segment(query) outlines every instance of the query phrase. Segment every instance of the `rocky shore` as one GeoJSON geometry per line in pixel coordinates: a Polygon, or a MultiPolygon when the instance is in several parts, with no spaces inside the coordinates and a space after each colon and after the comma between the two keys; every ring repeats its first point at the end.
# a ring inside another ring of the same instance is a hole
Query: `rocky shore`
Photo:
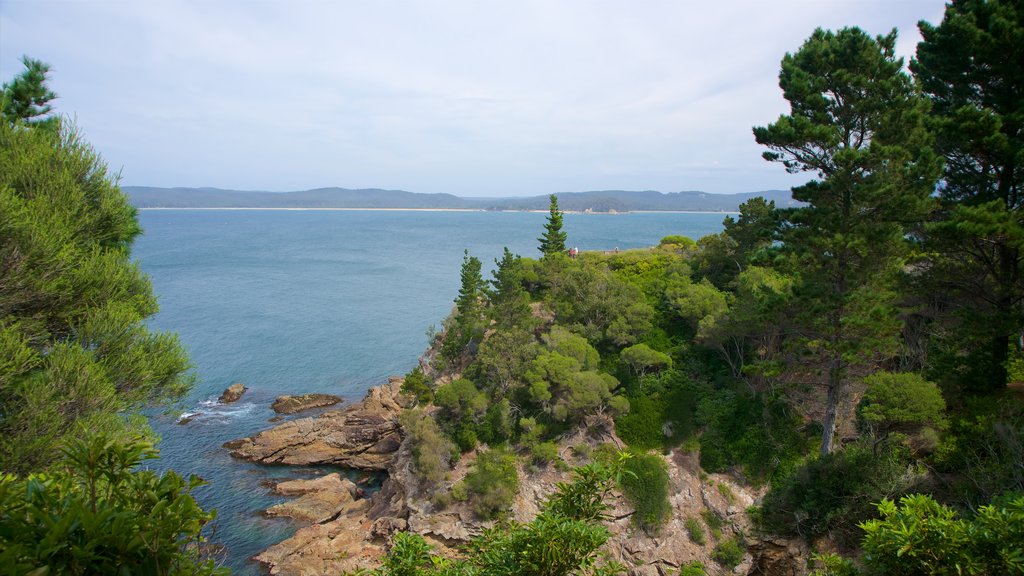
{"type": "MultiPolygon", "coordinates": [[[[466,503],[453,502],[441,510],[419,493],[410,447],[403,444],[398,415],[411,401],[400,394],[401,379],[394,378],[387,384],[371,389],[362,401],[343,409],[289,422],[248,438],[227,443],[233,456],[267,464],[341,465],[364,470],[385,470],[388,476],[379,491],[366,498],[354,484],[335,473],[315,479],[281,482],[273,490],[297,499],[272,507],[265,513],[310,523],[290,537],[254,557],[274,576],[335,574],[378,565],[394,532],[408,529],[420,534],[442,553],[454,554],[457,547],[491,526],[492,522],[478,520],[466,503]]],[[[710,514],[722,520],[722,537],[751,531],[745,512],[756,496],[726,476],[701,474],[694,455],[676,451],[666,456],[671,486],[672,519],[656,533],[650,534],[633,526],[631,507],[620,494],[613,499],[609,526],[612,536],[604,548],[609,558],[623,563],[631,576],[669,576],[694,559],[703,562],[711,574],[723,573],[795,576],[806,573],[806,548],[788,541],[754,541],[743,561],[733,572],[724,571],[712,558],[713,538],[701,545],[692,541],[685,522],[710,514]]],[[[570,480],[569,468],[587,463],[575,456],[581,447],[611,443],[622,447],[610,419],[596,416],[558,439],[560,453],[569,467],[520,465],[521,488],[509,513],[513,519],[527,523],[559,483],[570,480]]],[[[445,481],[447,489],[463,478],[476,457],[475,451],[464,455],[445,481]]]]}

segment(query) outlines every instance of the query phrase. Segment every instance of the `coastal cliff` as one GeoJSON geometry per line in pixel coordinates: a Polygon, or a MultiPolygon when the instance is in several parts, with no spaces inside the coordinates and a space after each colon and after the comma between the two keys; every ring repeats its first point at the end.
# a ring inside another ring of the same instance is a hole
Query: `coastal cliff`
{"type": "MultiPolygon", "coordinates": [[[[357,487],[333,474],[316,479],[280,483],[275,492],[298,496],[297,500],[273,507],[268,513],[310,523],[285,541],[276,544],[254,557],[273,575],[336,574],[379,565],[396,531],[418,533],[440,553],[452,557],[473,538],[497,523],[479,519],[467,502],[446,502],[443,507],[427,495],[415,473],[412,447],[404,439],[398,414],[413,401],[401,393],[402,379],[394,378],[387,384],[371,389],[364,400],[345,409],[286,423],[247,439],[228,443],[234,456],[265,463],[339,464],[366,470],[386,470],[387,476],[380,490],[364,498],[357,487]]],[[[603,548],[607,558],[624,564],[630,576],[665,576],[696,560],[707,566],[715,566],[712,538],[697,544],[692,533],[693,522],[715,522],[709,530],[727,536],[750,533],[751,526],[745,512],[758,495],[726,476],[702,474],[694,454],[676,450],[663,456],[669,473],[671,517],[654,533],[637,527],[632,518],[635,512],[621,492],[612,493],[606,524],[612,535],[603,548]]],[[[595,415],[561,436],[556,443],[563,465],[518,463],[520,487],[507,516],[517,522],[529,522],[560,483],[569,481],[572,467],[587,464],[589,454],[603,445],[623,446],[609,417],[595,415]]],[[[735,570],[720,573],[796,575],[805,573],[806,551],[787,541],[755,542],[735,570]]],[[[431,486],[429,493],[450,492],[466,475],[485,446],[462,455],[440,486],[431,486]]]]}

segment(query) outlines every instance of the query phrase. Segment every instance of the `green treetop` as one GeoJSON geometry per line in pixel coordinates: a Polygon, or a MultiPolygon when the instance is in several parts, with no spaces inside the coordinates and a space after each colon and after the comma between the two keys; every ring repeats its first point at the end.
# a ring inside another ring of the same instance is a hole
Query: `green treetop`
{"type": "Polygon", "coordinates": [[[800,333],[806,335],[807,358],[823,374],[827,400],[820,452],[831,452],[840,402],[844,399],[851,368],[868,365],[894,350],[899,331],[893,283],[902,266],[907,222],[921,218],[941,166],[930,148],[924,121],[927,104],[917,95],[912,79],[902,71],[902,60],[895,57],[896,32],[874,38],[854,27],[836,32],[816,30],[797,53],[784,56],[779,83],[792,110],[771,125],[753,129],[757,142],[771,149],[763,154],[767,160],[781,162],[790,173],[812,172],[819,178],[793,189],[793,197],[807,205],[784,212],[786,220],[781,237],[787,260],[803,281],[793,292],[798,301],[800,333]]]}
{"type": "MultiPolygon", "coordinates": [[[[69,127],[56,125],[53,131],[17,120],[0,122],[0,407],[0,470],[24,474],[52,466],[67,440],[76,437],[79,427],[116,434],[143,427],[139,419],[125,419],[125,415],[139,406],[181,396],[191,384],[187,358],[175,335],[152,333],[144,323],[158,308],[148,280],[130,260],[129,247],[140,231],[135,210],[114,182],[101,158],[69,127]]],[[[3,89],[16,92],[17,80],[3,89]]]]}
{"type": "Polygon", "coordinates": [[[30,124],[51,124],[55,122],[54,117],[44,117],[52,111],[52,106],[48,103],[57,97],[46,85],[50,68],[47,64],[23,55],[22,62],[26,69],[11,81],[0,86],[0,112],[5,122],[21,121],[30,124]]]}
{"type": "Polygon", "coordinates": [[[566,249],[565,243],[568,235],[562,231],[563,215],[558,206],[557,196],[553,194],[550,197],[549,215],[545,227],[545,232],[543,236],[537,239],[540,243],[539,249],[544,256],[548,256],[554,254],[564,253],[566,249]]]}

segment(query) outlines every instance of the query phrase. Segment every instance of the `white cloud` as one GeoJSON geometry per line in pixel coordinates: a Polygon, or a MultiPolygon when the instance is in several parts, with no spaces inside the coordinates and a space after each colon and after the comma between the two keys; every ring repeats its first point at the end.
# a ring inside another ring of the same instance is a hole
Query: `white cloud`
{"type": "Polygon", "coordinates": [[[282,190],[326,186],[403,188],[416,191],[482,195],[536,194],[559,190],[614,188],[729,192],[789,187],[797,183],[779,167],[764,164],[749,129],[772,121],[787,108],[775,83],[779,61],[815,29],[859,25],[873,34],[901,28],[900,53],[909,55],[917,41],[915,22],[941,19],[943,0],[784,0],[770,3],[739,0],[710,3],[655,1],[398,2],[132,0],[6,0],[0,7],[0,79],[18,73],[21,53],[52,63],[59,110],[74,114],[85,133],[115,168],[124,167],[124,183],[282,190]]]}

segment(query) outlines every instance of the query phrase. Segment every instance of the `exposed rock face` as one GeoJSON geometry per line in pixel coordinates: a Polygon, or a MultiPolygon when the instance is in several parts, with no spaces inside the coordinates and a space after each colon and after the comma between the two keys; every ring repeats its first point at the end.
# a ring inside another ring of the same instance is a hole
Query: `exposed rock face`
{"type": "Polygon", "coordinates": [[[401,379],[393,379],[389,384],[371,389],[363,401],[341,410],[326,412],[315,418],[304,418],[282,424],[251,437],[225,443],[232,456],[265,464],[306,465],[340,465],[352,468],[372,470],[385,470],[401,444],[398,419],[404,401],[400,396],[401,379]]]}
{"type": "MultiPolygon", "coordinates": [[[[466,454],[450,473],[444,485],[425,490],[416,479],[410,447],[404,444],[394,452],[387,466],[388,477],[380,491],[366,500],[328,504],[325,510],[338,506],[335,517],[298,530],[294,536],[256,556],[272,575],[291,576],[340,573],[379,566],[393,533],[406,529],[420,534],[442,555],[454,554],[457,547],[494,524],[475,518],[467,502],[455,502],[440,510],[431,502],[430,493],[444,493],[464,477],[476,454],[466,454]]],[[[751,528],[744,511],[755,500],[753,495],[724,475],[701,476],[694,456],[676,452],[667,457],[671,489],[672,519],[656,534],[649,534],[632,526],[632,508],[622,495],[615,494],[610,501],[608,528],[612,535],[603,548],[609,558],[624,563],[630,576],[665,576],[678,574],[680,567],[696,559],[703,563],[710,574],[729,574],[710,557],[716,543],[702,519],[701,512],[714,514],[722,519],[722,539],[751,528]],[[687,518],[697,519],[705,529],[706,545],[692,543],[684,524],[687,518]]],[[[741,564],[731,574],[798,576],[806,574],[806,554],[787,541],[755,542],[741,564]]],[[[556,483],[570,481],[571,472],[552,466],[535,469],[520,468],[521,488],[509,513],[517,521],[530,522],[546,498],[557,489],[556,483]]],[[[610,443],[622,448],[610,420],[594,417],[583,427],[559,439],[560,455],[571,466],[583,465],[587,461],[575,458],[572,447],[610,443]]],[[[316,492],[306,492],[313,485],[329,486],[328,491],[350,492],[349,486],[340,487],[330,476],[318,480],[280,483],[276,490],[303,495],[293,503],[297,509],[306,507],[301,501],[316,492]]],[[[386,406],[397,397],[398,383],[372,390],[364,404],[386,406]]],[[[321,512],[304,516],[312,522],[328,514],[321,512]]]]}
{"type": "Polygon", "coordinates": [[[220,403],[231,403],[237,401],[244,393],[247,389],[247,387],[240,383],[235,383],[225,389],[219,399],[220,403]]]}
{"type": "Polygon", "coordinates": [[[315,523],[321,523],[341,515],[348,516],[365,510],[369,504],[367,500],[356,500],[356,495],[359,489],[355,484],[336,473],[312,480],[293,480],[280,483],[273,490],[280,494],[301,496],[297,499],[273,506],[265,512],[269,516],[286,516],[297,520],[315,523]]]}
{"type": "Polygon", "coordinates": [[[334,395],[316,393],[312,394],[305,394],[297,396],[285,395],[279,396],[270,407],[276,412],[280,414],[291,414],[310,409],[334,405],[342,401],[342,398],[334,395]]]}

